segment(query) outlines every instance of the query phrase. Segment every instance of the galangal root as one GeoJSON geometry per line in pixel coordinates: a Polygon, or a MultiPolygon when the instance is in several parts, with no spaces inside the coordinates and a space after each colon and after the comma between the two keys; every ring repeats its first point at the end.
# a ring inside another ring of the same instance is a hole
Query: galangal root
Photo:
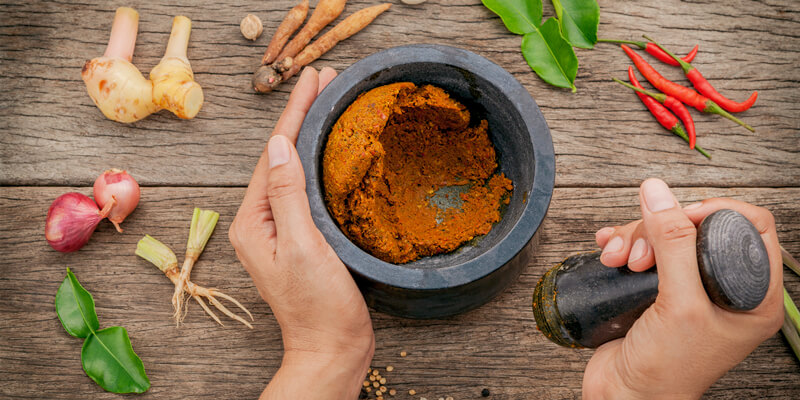
{"type": "Polygon", "coordinates": [[[127,7],[120,7],[116,11],[109,41],[104,56],[85,62],[81,73],[89,95],[97,106],[106,117],[112,120],[125,123],[135,122],[157,111],[158,107],[152,100],[153,83],[145,78],[131,62],[137,34],[139,17],[136,11],[127,7]]]}
{"type": "Polygon", "coordinates": [[[252,329],[252,325],[248,321],[232,312],[216,298],[220,298],[230,301],[246,313],[252,322],[253,316],[244,306],[232,297],[216,289],[199,286],[189,280],[189,275],[194,264],[205,246],[220,214],[211,211],[195,209],[184,265],[179,270],[177,256],[170,248],[147,234],[137,244],[136,254],[155,265],[172,281],[175,286],[177,296],[173,298],[173,305],[175,309],[174,317],[179,325],[186,315],[186,309],[183,303],[184,293],[190,296],[220,325],[224,325],[218,317],[203,300],[204,298],[222,313],[252,329]]]}
{"type": "Polygon", "coordinates": [[[339,42],[355,34],[371,23],[377,16],[391,7],[390,2],[363,9],[346,18],[311,44],[306,46],[312,38],[318,34],[327,24],[336,19],[343,9],[346,1],[342,0],[321,0],[306,25],[278,55],[274,57],[275,47],[282,45],[291,33],[290,29],[294,30],[300,24],[296,22],[296,17],[292,17],[293,13],[302,3],[291,10],[279,28],[262,60],[262,65],[255,71],[252,83],[255,91],[261,93],[268,93],[275,89],[279,84],[293,76],[305,66],[317,59],[332,48],[339,42]],[[289,24],[290,17],[294,25],[289,24]],[[281,29],[286,23],[286,29],[281,29]]]}
{"type": "Polygon", "coordinates": [[[125,123],[134,122],[162,109],[168,109],[180,118],[189,119],[194,117],[201,108],[203,101],[202,89],[195,81],[186,53],[191,26],[191,20],[182,16],[175,17],[172,31],[166,52],[160,63],[151,71],[150,80],[144,78],[140,71],[131,63],[137,35],[139,15],[136,11],[127,7],[120,7],[116,12],[107,49],[103,56],[86,62],[81,73],[89,95],[106,117],[112,120],[125,123]]]}
{"type": "Polygon", "coordinates": [[[191,30],[191,22],[186,16],[176,16],[173,21],[172,29],[166,51],[158,65],[151,70],[150,77],[153,83],[153,101],[159,108],[169,110],[181,119],[190,119],[196,116],[202,106],[204,98],[202,89],[198,83],[194,81],[194,76],[187,55],[188,42],[191,30]]]}

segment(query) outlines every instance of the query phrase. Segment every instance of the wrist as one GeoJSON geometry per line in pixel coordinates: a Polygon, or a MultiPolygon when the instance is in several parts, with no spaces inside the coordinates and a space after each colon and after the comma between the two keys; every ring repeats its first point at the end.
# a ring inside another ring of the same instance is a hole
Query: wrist
{"type": "Polygon", "coordinates": [[[374,340],[371,335],[368,340],[355,341],[345,349],[331,349],[309,350],[286,349],[281,366],[261,396],[260,400],[275,399],[317,399],[326,400],[357,399],[359,393],[374,352],[374,340]]]}

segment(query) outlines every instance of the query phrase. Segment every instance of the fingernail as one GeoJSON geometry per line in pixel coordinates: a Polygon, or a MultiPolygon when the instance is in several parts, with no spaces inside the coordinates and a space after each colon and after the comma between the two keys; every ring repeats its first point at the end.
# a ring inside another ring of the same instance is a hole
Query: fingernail
{"type": "Polygon", "coordinates": [[[596,232],[596,236],[604,235],[613,233],[615,229],[611,227],[604,227],[596,232]]]}
{"type": "Polygon", "coordinates": [[[691,204],[684,207],[683,210],[691,210],[699,208],[703,205],[703,202],[698,202],[691,204]]]}
{"type": "Polygon", "coordinates": [[[615,253],[620,251],[623,249],[624,243],[623,239],[619,236],[615,236],[615,237],[611,239],[603,249],[603,253],[606,254],[615,253]]]}
{"type": "Polygon", "coordinates": [[[666,183],[658,179],[648,179],[642,184],[641,188],[647,209],[651,212],[658,212],[675,207],[676,201],[672,193],[666,183]]]}
{"type": "Polygon", "coordinates": [[[290,151],[288,139],[280,135],[275,135],[268,141],[268,149],[269,165],[271,169],[287,163],[290,157],[290,151]]]}
{"type": "Polygon", "coordinates": [[[647,241],[643,238],[638,238],[634,243],[631,249],[629,256],[628,263],[633,262],[642,258],[646,255],[648,246],[647,241]]]}

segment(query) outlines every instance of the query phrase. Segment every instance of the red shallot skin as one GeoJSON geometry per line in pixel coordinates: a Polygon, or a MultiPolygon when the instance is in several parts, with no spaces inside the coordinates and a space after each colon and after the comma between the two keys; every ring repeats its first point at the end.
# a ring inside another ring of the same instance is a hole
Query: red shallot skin
{"type": "Polygon", "coordinates": [[[93,192],[95,201],[100,208],[104,208],[112,199],[116,200],[116,204],[112,206],[108,215],[108,219],[113,223],[118,231],[123,232],[119,225],[137,206],[140,199],[140,188],[137,182],[126,171],[117,169],[112,169],[106,171],[98,177],[94,183],[93,192]]]}
{"type": "Polygon", "coordinates": [[[103,218],[98,207],[92,199],[85,195],[79,193],[71,192],[62,195],[55,199],[48,210],[45,231],[46,239],[52,248],[61,252],[75,252],[86,244],[99,223],[103,218]]]}

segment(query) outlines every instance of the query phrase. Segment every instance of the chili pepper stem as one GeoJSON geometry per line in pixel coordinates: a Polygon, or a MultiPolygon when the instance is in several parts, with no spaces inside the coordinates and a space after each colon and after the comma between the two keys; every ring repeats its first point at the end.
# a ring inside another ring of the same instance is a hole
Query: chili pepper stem
{"type": "Polygon", "coordinates": [[[658,42],[651,38],[647,35],[643,35],[644,39],[645,38],[654,44],[675,60],[681,67],[685,73],[686,73],[695,68],[690,64],[683,60],[678,57],[673,53],[659,44],[658,42]]]}
{"type": "MultiPolygon", "coordinates": [[[[675,134],[683,139],[685,142],[690,143],[690,140],[688,136],[681,126],[677,124],[670,130],[675,134]]],[[[713,158],[708,152],[699,145],[695,145],[694,149],[709,159],[713,158]]]]}
{"type": "Polygon", "coordinates": [[[657,93],[650,92],[636,87],[626,82],[620,80],[616,78],[612,78],[612,80],[635,91],[649,96],[657,100],[662,103],[666,100],[666,95],[657,93]]]}
{"type": "Polygon", "coordinates": [[[716,114],[724,117],[742,126],[752,132],[755,132],[755,129],[741,120],[737,118],[723,109],[714,101],[710,99],[706,101],[706,107],[702,112],[716,114]]]}
{"type": "Polygon", "coordinates": [[[636,45],[638,47],[643,50],[646,49],[647,46],[645,42],[629,40],[606,39],[598,39],[597,42],[608,43],[620,43],[636,45]]]}

